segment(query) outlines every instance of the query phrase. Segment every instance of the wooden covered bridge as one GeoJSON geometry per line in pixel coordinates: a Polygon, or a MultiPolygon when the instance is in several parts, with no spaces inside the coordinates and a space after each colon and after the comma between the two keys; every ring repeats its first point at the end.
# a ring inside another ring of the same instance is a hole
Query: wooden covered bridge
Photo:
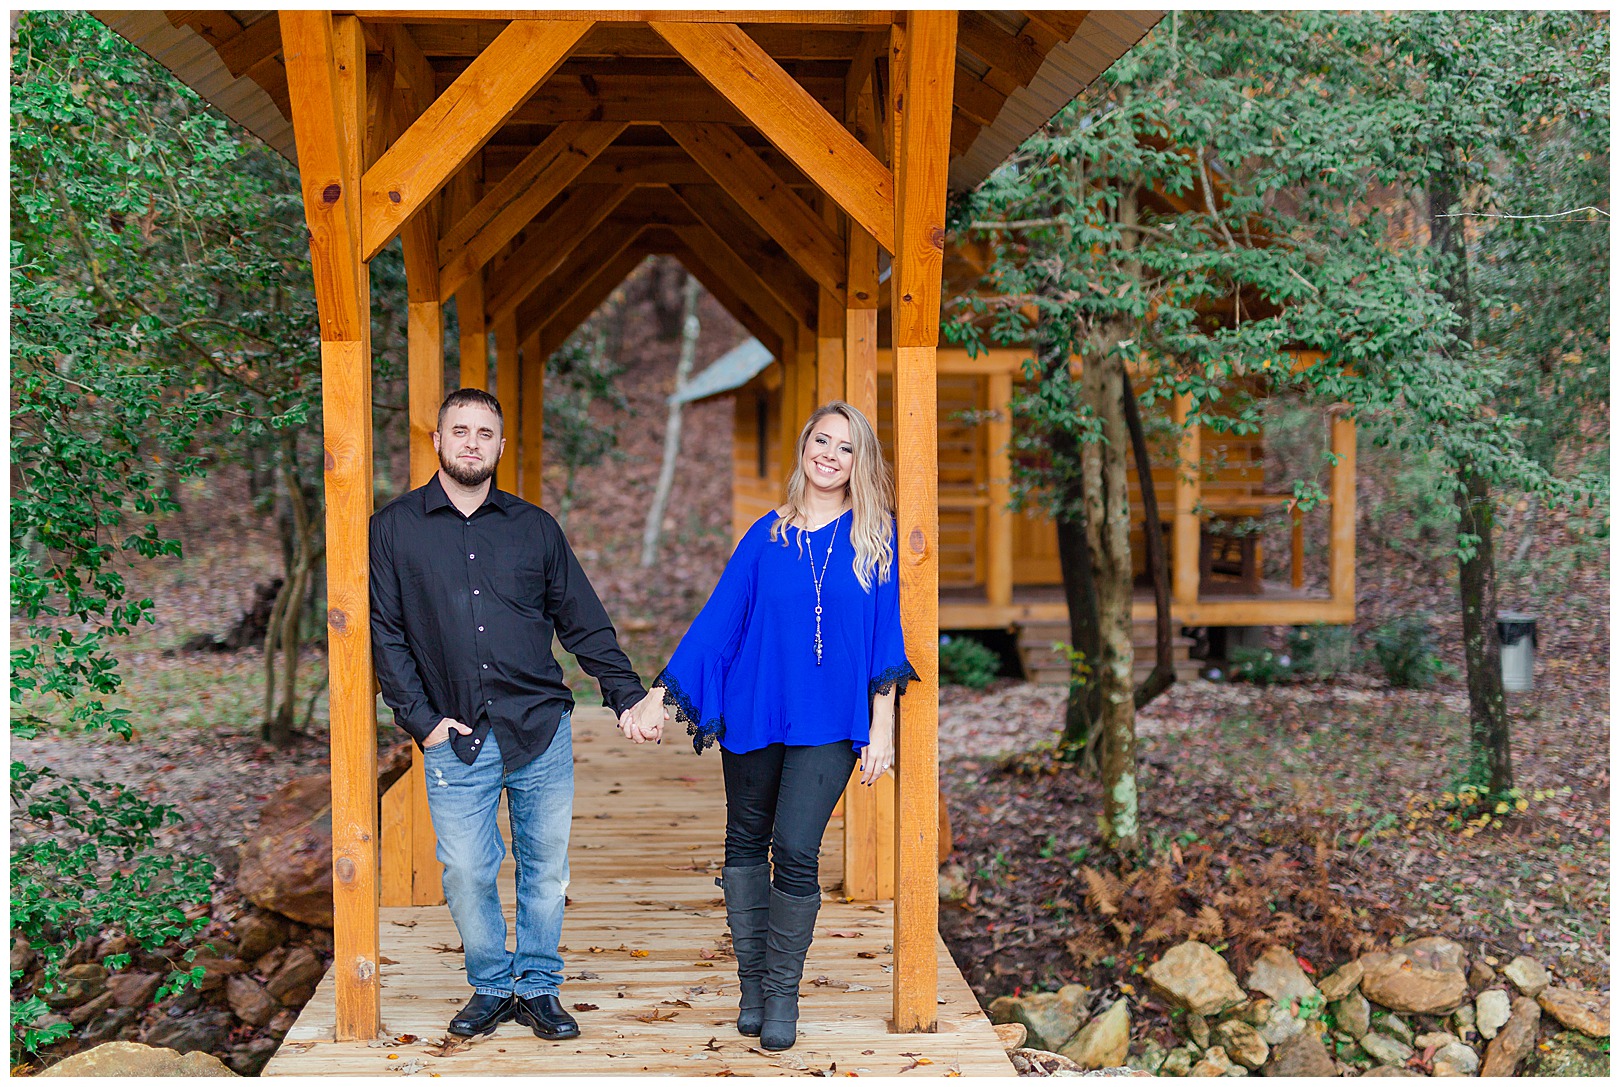
{"type": "MultiPolygon", "coordinates": [[[[350,1049],[414,1019],[407,1002],[461,991],[458,976],[424,940],[400,940],[409,907],[444,928],[420,768],[378,801],[375,770],[378,708],[369,641],[366,536],[373,503],[369,261],[400,237],[408,283],[412,484],[424,482],[438,465],[429,439],[447,386],[491,387],[507,407],[509,446],[497,484],[540,502],[545,361],[642,260],[654,253],[677,258],[779,360],[789,407],[778,423],[786,436],[817,402],[842,397],[878,420],[878,308],[888,302],[891,439],[897,479],[902,608],[912,659],[921,677],[902,701],[896,793],[886,801],[852,794],[845,811],[843,886],[883,927],[835,979],[884,1003],[850,1019],[852,1053],[910,1050],[879,1042],[884,1033],[930,1032],[960,1020],[984,1023],[937,937],[937,667],[940,531],[936,354],[947,191],[969,189],[1143,35],[1158,11],[285,11],[94,13],[299,166],[320,319],[324,401],[335,905],[334,969],[269,1071],[364,1070],[356,1065],[294,1062],[295,1054],[329,1044],[350,1049]],[[446,382],[443,313],[453,303],[460,332],[460,374],[446,382]],[[879,829],[882,807],[892,808],[894,832],[879,829]]],[[[632,932],[649,907],[611,901],[609,870],[565,943],[632,932]]],[[[646,1032],[618,1031],[637,1063],[596,1062],[555,1071],[702,1071],[646,1032]]],[[[670,874],[632,892],[647,902],[686,895],[699,915],[712,894],[703,858],[670,887],[670,874]]],[[[677,943],[662,980],[687,992],[727,969],[677,943]]],[[[579,774],[582,810],[629,770],[586,751],[579,774]]],[[[719,846],[719,828],[673,802],[646,810],[667,824],[689,818],[719,846]]],[[[582,879],[604,837],[585,822],[574,838],[582,879]]],[[[701,939],[718,939],[723,925],[710,921],[701,939]]]]}

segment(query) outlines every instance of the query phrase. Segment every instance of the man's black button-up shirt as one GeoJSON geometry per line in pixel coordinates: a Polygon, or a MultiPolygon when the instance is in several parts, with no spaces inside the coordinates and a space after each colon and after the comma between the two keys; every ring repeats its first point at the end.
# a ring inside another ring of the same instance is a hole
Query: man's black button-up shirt
{"type": "Polygon", "coordinates": [[[620,647],[606,613],[554,518],[538,507],[491,486],[483,505],[465,517],[447,497],[438,476],[378,511],[370,522],[371,627],[376,671],[384,699],[394,711],[396,722],[421,744],[444,717],[460,721],[474,730],[466,737],[451,729],[453,750],[466,763],[471,764],[494,727],[507,770],[515,769],[547,750],[561,719],[575,704],[552,652],[553,632],[601,686],[606,704],[618,715],[644,698],[645,690],[620,647]]]}

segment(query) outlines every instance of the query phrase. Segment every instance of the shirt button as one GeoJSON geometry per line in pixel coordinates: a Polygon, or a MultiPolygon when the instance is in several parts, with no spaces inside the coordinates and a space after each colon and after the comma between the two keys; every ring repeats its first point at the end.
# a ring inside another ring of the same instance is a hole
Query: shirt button
{"type": "Polygon", "coordinates": [[[492,699],[490,700],[486,700],[486,705],[492,705],[492,699]]]}
{"type": "Polygon", "coordinates": [[[471,553],[469,553],[469,560],[471,560],[475,559],[475,554],[471,553]]]}
{"type": "Polygon", "coordinates": [[[473,595],[478,595],[480,594],[480,590],[476,589],[475,589],[473,593],[473,595]]]}
{"type": "Polygon", "coordinates": [[[481,632],[485,631],[485,627],[481,625],[477,629],[481,632]]]}
{"type": "Polygon", "coordinates": [[[482,668],[486,670],[489,668],[489,664],[484,664],[483,663],[482,668]]]}

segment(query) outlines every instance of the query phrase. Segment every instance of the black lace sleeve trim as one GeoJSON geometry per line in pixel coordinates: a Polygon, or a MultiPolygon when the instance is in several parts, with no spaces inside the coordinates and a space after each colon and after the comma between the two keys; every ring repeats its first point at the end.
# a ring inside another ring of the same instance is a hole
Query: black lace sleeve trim
{"type": "Polygon", "coordinates": [[[897,695],[903,695],[909,682],[920,678],[908,661],[900,665],[885,669],[869,682],[869,700],[873,700],[878,696],[888,693],[890,689],[897,688],[897,695]]]}
{"type": "Polygon", "coordinates": [[[687,732],[693,739],[694,750],[700,754],[724,737],[725,731],[725,722],[722,714],[703,722],[694,701],[666,669],[659,674],[652,686],[662,686],[665,692],[663,700],[664,705],[674,711],[676,718],[686,724],[687,732]]]}

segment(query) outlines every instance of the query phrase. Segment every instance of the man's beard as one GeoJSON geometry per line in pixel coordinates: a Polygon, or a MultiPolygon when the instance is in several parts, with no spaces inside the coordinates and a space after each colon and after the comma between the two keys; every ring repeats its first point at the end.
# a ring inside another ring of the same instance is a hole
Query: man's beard
{"type": "Polygon", "coordinates": [[[461,485],[467,487],[476,487],[481,485],[492,477],[495,471],[499,456],[494,459],[481,462],[478,467],[468,467],[450,459],[441,452],[439,456],[441,467],[447,475],[461,485]]]}

